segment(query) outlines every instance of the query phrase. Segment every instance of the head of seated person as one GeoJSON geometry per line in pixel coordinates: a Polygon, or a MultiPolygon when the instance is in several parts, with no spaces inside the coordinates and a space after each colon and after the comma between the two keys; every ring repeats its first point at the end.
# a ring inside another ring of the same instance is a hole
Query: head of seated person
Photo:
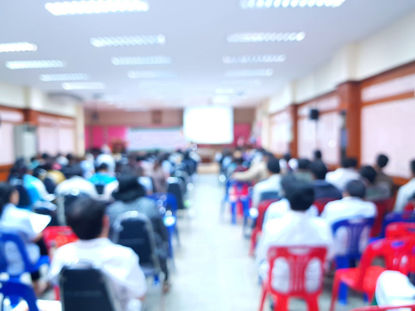
{"type": "Polygon", "coordinates": [[[66,179],[69,179],[75,177],[83,177],[83,172],[81,167],[77,165],[69,167],[68,167],[63,170],[63,174],[64,174],[66,179]]]}
{"type": "Polygon", "coordinates": [[[65,213],[67,223],[80,240],[90,240],[98,238],[104,238],[108,237],[109,231],[109,220],[105,213],[106,207],[106,203],[91,198],[86,196],[81,196],[66,208],[65,213]]]}
{"type": "Polygon", "coordinates": [[[382,171],[387,165],[389,161],[389,159],[386,155],[382,154],[379,154],[376,159],[376,168],[378,171],[382,171]]]}
{"type": "Polygon", "coordinates": [[[313,160],[316,161],[322,161],[322,154],[321,150],[315,150],[313,153],[313,160]]]}
{"type": "Polygon", "coordinates": [[[6,205],[9,204],[17,205],[19,201],[19,194],[15,187],[6,182],[1,182],[0,185],[0,219],[6,205]]]}
{"type": "Polygon", "coordinates": [[[411,161],[410,164],[411,173],[413,178],[415,178],[415,159],[411,161]]]}
{"type": "Polygon", "coordinates": [[[109,173],[109,166],[108,164],[104,162],[105,163],[101,163],[96,169],[96,173],[107,174],[109,173]]]}
{"type": "Polygon", "coordinates": [[[358,162],[356,158],[352,157],[344,157],[341,162],[341,166],[342,168],[351,169],[356,169],[358,164],[358,162]]]}
{"type": "Polygon", "coordinates": [[[308,210],[313,203],[315,199],[315,194],[313,185],[309,182],[299,179],[288,177],[288,180],[286,177],[283,183],[285,184],[285,195],[290,204],[291,210],[298,212],[304,212],[308,210]]]}
{"type": "Polygon", "coordinates": [[[270,157],[268,160],[267,164],[267,168],[269,175],[275,175],[280,174],[280,168],[279,159],[278,159],[274,157],[270,157]]]}
{"type": "Polygon", "coordinates": [[[133,175],[126,175],[118,177],[118,181],[119,185],[117,191],[113,193],[114,200],[125,202],[131,202],[145,196],[146,192],[144,188],[138,181],[137,177],[133,175]]]}
{"type": "Polygon", "coordinates": [[[345,190],[343,195],[345,196],[343,197],[350,197],[362,199],[365,198],[366,194],[366,187],[362,180],[352,180],[346,184],[345,190]]]}
{"type": "Polygon", "coordinates": [[[367,185],[374,185],[376,180],[377,174],[376,170],[371,166],[367,165],[361,167],[359,172],[361,177],[365,181],[367,185]]]}
{"type": "Polygon", "coordinates": [[[321,161],[315,161],[310,164],[310,167],[309,167],[314,179],[317,180],[325,180],[326,175],[328,171],[328,170],[325,164],[321,161]]]}

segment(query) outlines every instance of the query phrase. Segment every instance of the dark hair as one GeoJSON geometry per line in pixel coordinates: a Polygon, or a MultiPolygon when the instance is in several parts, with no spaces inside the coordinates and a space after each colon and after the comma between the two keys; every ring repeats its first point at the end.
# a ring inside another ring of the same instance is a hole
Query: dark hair
{"type": "Polygon", "coordinates": [[[325,164],[321,161],[315,161],[311,163],[309,168],[311,172],[314,176],[314,178],[320,180],[324,180],[328,171],[328,170],[325,164]]]}
{"type": "Polygon", "coordinates": [[[362,177],[367,180],[370,184],[374,184],[377,176],[377,172],[376,171],[372,166],[367,165],[362,167],[361,168],[359,172],[362,177]]]}
{"type": "Polygon", "coordinates": [[[280,173],[280,170],[279,159],[278,159],[274,157],[270,157],[270,158],[267,163],[267,167],[268,171],[274,174],[276,174],[280,173]]]}
{"type": "Polygon", "coordinates": [[[308,170],[310,167],[311,161],[307,159],[303,158],[301,158],[297,160],[298,165],[298,169],[303,170],[308,170]]]}
{"type": "Polygon", "coordinates": [[[66,179],[69,179],[73,177],[78,176],[83,177],[83,171],[81,167],[77,165],[72,166],[68,167],[63,170],[62,171],[65,176],[66,179]]]}
{"type": "Polygon", "coordinates": [[[322,160],[322,152],[319,150],[315,150],[313,153],[314,159],[317,160],[322,160]]]}
{"type": "Polygon", "coordinates": [[[138,182],[138,178],[133,175],[129,174],[118,177],[118,181],[119,183],[118,190],[113,193],[114,199],[119,200],[123,202],[130,202],[135,200],[146,195],[146,192],[143,186],[138,182]]]}
{"type": "Polygon", "coordinates": [[[353,197],[364,198],[366,195],[366,187],[362,181],[360,180],[353,180],[349,182],[346,185],[345,189],[348,194],[353,197]]]}
{"type": "Polygon", "coordinates": [[[16,190],[14,186],[10,185],[10,184],[5,182],[1,182],[0,185],[0,218],[1,216],[4,208],[6,204],[10,203],[11,197],[14,191],[16,190]]]}
{"type": "Polygon", "coordinates": [[[291,154],[290,153],[286,153],[283,155],[283,159],[287,161],[288,162],[291,158],[291,154]]]}
{"type": "Polygon", "coordinates": [[[415,175],[415,159],[411,161],[410,164],[412,174],[415,175]]]}
{"type": "Polygon", "coordinates": [[[295,211],[306,211],[313,203],[315,199],[315,193],[313,185],[310,183],[299,179],[291,178],[285,181],[285,195],[288,200],[290,204],[291,209],[295,211]]]}
{"type": "Polygon", "coordinates": [[[96,169],[97,172],[101,171],[105,171],[109,170],[109,165],[106,163],[101,163],[96,169]]]}
{"type": "Polygon", "coordinates": [[[10,180],[14,178],[21,179],[23,179],[24,175],[27,174],[28,170],[24,159],[22,158],[20,158],[16,160],[12,168],[11,168],[8,180],[10,180]]]}
{"type": "Polygon", "coordinates": [[[65,211],[66,220],[68,224],[72,229],[79,239],[84,240],[90,240],[99,237],[102,232],[103,228],[103,220],[105,213],[106,205],[104,202],[100,201],[84,196],[77,199],[72,203],[68,205],[65,211]]]}
{"type": "Polygon", "coordinates": [[[385,168],[389,161],[389,159],[386,155],[382,154],[380,154],[377,156],[376,163],[379,168],[385,168]]]}
{"type": "Polygon", "coordinates": [[[357,159],[352,157],[344,157],[341,162],[341,166],[344,168],[356,168],[358,163],[357,159]]]}

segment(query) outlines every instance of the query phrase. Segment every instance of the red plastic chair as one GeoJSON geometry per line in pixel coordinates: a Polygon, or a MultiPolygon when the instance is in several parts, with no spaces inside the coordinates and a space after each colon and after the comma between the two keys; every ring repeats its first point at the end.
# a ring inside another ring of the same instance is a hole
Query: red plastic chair
{"type": "Polygon", "coordinates": [[[264,220],[265,214],[271,204],[278,201],[279,200],[267,200],[259,203],[258,210],[258,215],[256,221],[256,223],[251,235],[250,251],[249,252],[250,255],[253,255],[254,253],[257,242],[258,236],[262,231],[263,222],[264,220]]]}
{"type": "Polygon", "coordinates": [[[305,300],[308,306],[308,311],[319,311],[318,298],[322,290],[323,280],[323,269],[327,251],[325,247],[294,246],[290,247],[271,247],[268,252],[268,256],[269,268],[267,280],[262,283],[262,294],[260,304],[259,311],[263,310],[267,295],[272,295],[275,299],[274,311],[287,311],[289,299],[293,297],[301,298],[305,300]],[[273,279],[274,264],[277,259],[285,259],[288,264],[290,277],[288,289],[285,293],[273,287],[273,279]],[[321,267],[319,283],[317,287],[309,292],[306,287],[306,272],[312,260],[318,260],[321,267]]]}
{"type": "Polygon", "coordinates": [[[411,200],[413,201],[409,201],[407,205],[404,207],[404,211],[406,212],[410,212],[415,210],[415,201],[411,200]]]}
{"type": "Polygon", "coordinates": [[[316,200],[313,204],[317,209],[320,216],[324,210],[325,207],[327,203],[337,200],[338,199],[328,198],[323,198],[316,200]]]}
{"type": "Polygon", "coordinates": [[[48,248],[50,250],[54,248],[59,248],[59,247],[64,245],[78,240],[78,238],[73,232],[71,228],[67,226],[51,226],[46,228],[43,232],[43,237],[48,248]]]}
{"type": "Polygon", "coordinates": [[[399,239],[409,237],[415,238],[415,223],[397,222],[398,223],[393,223],[389,224],[386,228],[386,233],[385,237],[391,239],[399,239]]]}
{"type": "Polygon", "coordinates": [[[389,198],[381,201],[373,202],[376,206],[377,210],[377,214],[375,220],[371,233],[371,237],[377,237],[381,234],[382,230],[382,226],[385,215],[391,211],[393,207],[393,198],[389,198]]]}
{"type": "Polygon", "coordinates": [[[374,306],[370,306],[353,309],[352,311],[383,311],[394,310],[403,308],[404,309],[408,309],[412,311],[414,311],[415,309],[415,304],[411,304],[413,305],[392,306],[384,307],[374,306]]]}
{"type": "Polygon", "coordinates": [[[363,293],[367,295],[369,301],[372,301],[375,293],[377,279],[384,270],[395,270],[406,274],[410,271],[414,256],[415,243],[415,239],[404,239],[400,240],[386,239],[382,239],[374,242],[367,247],[361,259],[359,267],[355,268],[350,268],[340,269],[336,271],[333,285],[330,311],[334,311],[341,282],[355,290],[363,293]],[[383,257],[385,261],[385,267],[375,266],[371,265],[374,259],[379,257],[383,257]]]}

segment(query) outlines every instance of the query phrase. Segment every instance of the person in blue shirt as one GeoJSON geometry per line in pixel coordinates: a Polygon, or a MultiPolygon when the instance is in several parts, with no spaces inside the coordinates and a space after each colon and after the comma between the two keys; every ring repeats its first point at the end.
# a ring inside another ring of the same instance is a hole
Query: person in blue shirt
{"type": "Polygon", "coordinates": [[[107,185],[115,181],[116,181],[116,177],[112,176],[112,175],[109,170],[109,167],[107,163],[102,163],[97,167],[96,172],[89,180],[92,184],[94,184],[99,194],[102,194],[105,187],[107,185]],[[102,192],[101,190],[100,188],[102,188],[102,192]]]}

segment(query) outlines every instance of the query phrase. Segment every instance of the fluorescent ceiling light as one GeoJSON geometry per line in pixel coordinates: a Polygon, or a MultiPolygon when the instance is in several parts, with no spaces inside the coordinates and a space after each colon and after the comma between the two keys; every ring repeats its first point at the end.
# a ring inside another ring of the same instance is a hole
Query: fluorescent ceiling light
{"type": "Polygon", "coordinates": [[[285,55],[257,55],[255,56],[227,56],[223,57],[223,63],[228,64],[240,64],[259,63],[276,63],[283,62],[287,59],[285,55]]]}
{"type": "Polygon", "coordinates": [[[230,35],[226,38],[229,43],[249,43],[270,42],[291,42],[300,41],[304,40],[305,36],[305,32],[287,32],[283,33],[263,32],[257,33],[238,33],[230,35]]]}
{"type": "Polygon", "coordinates": [[[68,82],[62,84],[63,89],[68,90],[91,90],[104,89],[105,87],[105,85],[103,83],[99,82],[68,82]]]}
{"type": "Polygon", "coordinates": [[[256,9],[279,8],[290,8],[319,7],[332,7],[332,8],[341,6],[346,0],[240,0],[240,5],[242,9],[256,9]]]}
{"type": "Polygon", "coordinates": [[[13,42],[9,43],[0,43],[0,53],[15,52],[20,52],[35,51],[37,50],[37,46],[34,44],[26,42],[13,42]]]}
{"type": "Polygon", "coordinates": [[[229,78],[242,77],[269,77],[273,75],[273,70],[271,69],[256,69],[252,70],[238,70],[226,71],[225,76],[229,78]]]}
{"type": "Polygon", "coordinates": [[[89,14],[115,13],[128,12],[147,12],[149,9],[149,5],[147,1],[143,0],[86,0],[82,1],[69,1],[53,2],[49,2],[45,4],[45,9],[47,10],[52,14],[58,16],[66,15],[89,14]]]}
{"type": "Polygon", "coordinates": [[[162,56],[148,56],[144,57],[113,57],[112,60],[113,65],[119,66],[126,65],[158,65],[169,64],[171,63],[171,59],[170,57],[162,56]]]}
{"type": "Polygon", "coordinates": [[[61,81],[69,81],[86,80],[88,79],[88,75],[87,74],[79,73],[70,73],[66,74],[44,74],[40,75],[40,80],[44,82],[61,81]]]}
{"type": "Polygon", "coordinates": [[[172,73],[163,71],[129,71],[128,73],[128,77],[131,79],[147,79],[166,78],[172,78],[175,76],[172,73]]]}
{"type": "Polygon", "coordinates": [[[114,47],[127,46],[150,45],[161,45],[165,44],[166,40],[164,35],[159,34],[157,35],[144,35],[130,36],[108,37],[99,37],[90,39],[90,43],[95,47],[101,48],[102,47],[114,47]]]}
{"type": "Polygon", "coordinates": [[[228,96],[224,95],[217,95],[219,96],[215,96],[212,98],[212,102],[215,104],[226,104],[230,102],[231,100],[232,99],[228,96]]]}
{"type": "Polygon", "coordinates": [[[225,95],[231,95],[235,93],[235,90],[231,88],[217,88],[215,91],[216,94],[225,95]]]}
{"type": "Polygon", "coordinates": [[[31,69],[50,68],[57,68],[64,67],[65,63],[63,61],[57,60],[30,60],[28,61],[10,61],[6,62],[6,67],[12,70],[27,69],[31,69]]]}

